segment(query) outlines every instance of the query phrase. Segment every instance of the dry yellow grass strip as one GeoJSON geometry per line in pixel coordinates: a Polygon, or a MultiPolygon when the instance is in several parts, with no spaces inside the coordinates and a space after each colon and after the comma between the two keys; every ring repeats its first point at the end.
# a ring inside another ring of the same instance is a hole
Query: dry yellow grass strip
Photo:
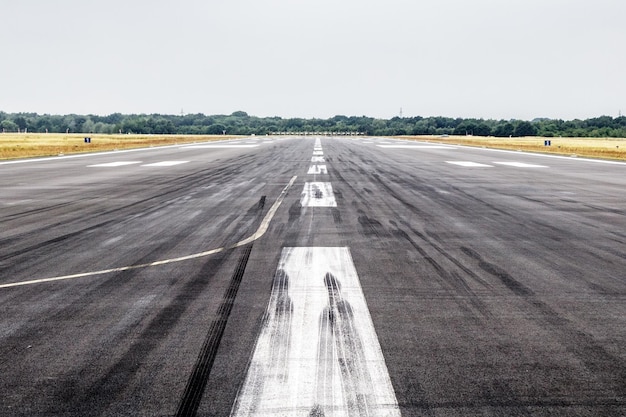
{"type": "Polygon", "coordinates": [[[620,160],[626,160],[626,139],[600,138],[562,138],[558,137],[552,138],[536,137],[504,138],[469,136],[401,136],[406,139],[429,142],[485,147],[498,149],[517,150],[574,156],[620,160]],[[551,140],[551,146],[544,146],[544,140],[551,140]]]}
{"type": "Polygon", "coordinates": [[[0,159],[8,159],[49,156],[100,151],[105,151],[180,144],[221,140],[234,138],[237,136],[213,135],[110,135],[88,134],[52,134],[38,133],[32,134],[0,133],[0,159]],[[85,136],[91,138],[91,143],[84,143],[85,136]]]}

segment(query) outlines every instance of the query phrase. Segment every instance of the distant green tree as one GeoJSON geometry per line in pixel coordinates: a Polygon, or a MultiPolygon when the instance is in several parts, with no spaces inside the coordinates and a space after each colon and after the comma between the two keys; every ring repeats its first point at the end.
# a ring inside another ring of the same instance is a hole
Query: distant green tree
{"type": "Polygon", "coordinates": [[[508,122],[501,122],[495,127],[494,132],[494,136],[501,137],[509,137],[514,135],[515,127],[512,123],[508,122]]]}
{"type": "Polygon", "coordinates": [[[206,130],[207,134],[222,134],[225,129],[226,131],[226,127],[224,125],[220,124],[213,124],[215,125],[208,126],[206,130]]]}
{"type": "Polygon", "coordinates": [[[14,122],[20,130],[25,130],[28,125],[26,118],[22,116],[18,116],[13,119],[14,122]]]}
{"type": "Polygon", "coordinates": [[[514,129],[513,137],[514,136],[519,137],[530,136],[534,136],[537,134],[537,130],[535,126],[534,125],[527,121],[522,121],[517,123],[514,129]]]}
{"type": "Polygon", "coordinates": [[[15,132],[18,130],[18,126],[14,121],[7,119],[6,119],[1,122],[0,123],[0,129],[7,132],[15,132]]]}

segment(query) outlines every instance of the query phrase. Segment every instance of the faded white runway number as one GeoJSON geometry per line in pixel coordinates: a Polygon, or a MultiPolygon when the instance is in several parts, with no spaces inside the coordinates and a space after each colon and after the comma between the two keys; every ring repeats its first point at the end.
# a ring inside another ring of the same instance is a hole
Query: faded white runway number
{"type": "Polygon", "coordinates": [[[337,206],[331,183],[327,182],[305,182],[301,198],[301,203],[302,207],[335,207],[337,206]]]}
{"type": "Polygon", "coordinates": [[[311,165],[307,173],[308,174],[326,174],[328,173],[326,165],[311,165]]]}

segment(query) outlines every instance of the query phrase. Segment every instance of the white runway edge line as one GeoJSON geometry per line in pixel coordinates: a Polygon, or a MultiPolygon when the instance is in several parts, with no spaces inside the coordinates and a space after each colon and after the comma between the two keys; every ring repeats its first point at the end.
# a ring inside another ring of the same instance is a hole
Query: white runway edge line
{"type": "Polygon", "coordinates": [[[349,249],[345,247],[299,247],[283,249],[275,275],[269,302],[244,383],[237,396],[231,413],[231,417],[325,416],[363,416],[400,417],[400,412],[384,358],[349,249]]]}
{"type": "Polygon", "coordinates": [[[301,196],[301,207],[337,207],[336,202],[331,183],[329,182],[306,182],[301,196]]]}
{"type": "Polygon", "coordinates": [[[149,263],[121,267],[102,270],[55,277],[45,278],[4,284],[0,284],[0,289],[28,285],[87,277],[119,272],[174,263],[195,259],[215,254],[225,250],[240,247],[256,241],[264,235],[268,228],[270,223],[285,197],[288,191],[296,180],[297,176],[294,176],[281,192],[279,196],[267,213],[256,232],[249,237],[229,247],[224,247],[175,258],[157,261],[149,263]]]}

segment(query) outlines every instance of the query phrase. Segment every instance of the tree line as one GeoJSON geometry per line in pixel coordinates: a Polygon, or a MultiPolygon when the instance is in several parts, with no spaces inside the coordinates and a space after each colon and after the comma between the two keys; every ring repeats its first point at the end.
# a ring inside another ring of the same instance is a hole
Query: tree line
{"type": "Polygon", "coordinates": [[[583,120],[536,119],[531,121],[438,117],[397,117],[385,119],[339,115],[328,119],[312,119],[251,116],[241,110],[228,115],[205,115],[200,113],[183,115],[141,114],[126,114],[115,113],[107,116],[91,115],[54,115],[31,113],[10,113],[0,112],[0,132],[9,132],[126,134],[205,134],[258,135],[273,134],[281,132],[288,133],[317,132],[377,135],[382,136],[413,135],[466,135],[508,137],[534,136],[553,137],[626,137],[626,116],[615,117],[605,116],[583,120]]]}

